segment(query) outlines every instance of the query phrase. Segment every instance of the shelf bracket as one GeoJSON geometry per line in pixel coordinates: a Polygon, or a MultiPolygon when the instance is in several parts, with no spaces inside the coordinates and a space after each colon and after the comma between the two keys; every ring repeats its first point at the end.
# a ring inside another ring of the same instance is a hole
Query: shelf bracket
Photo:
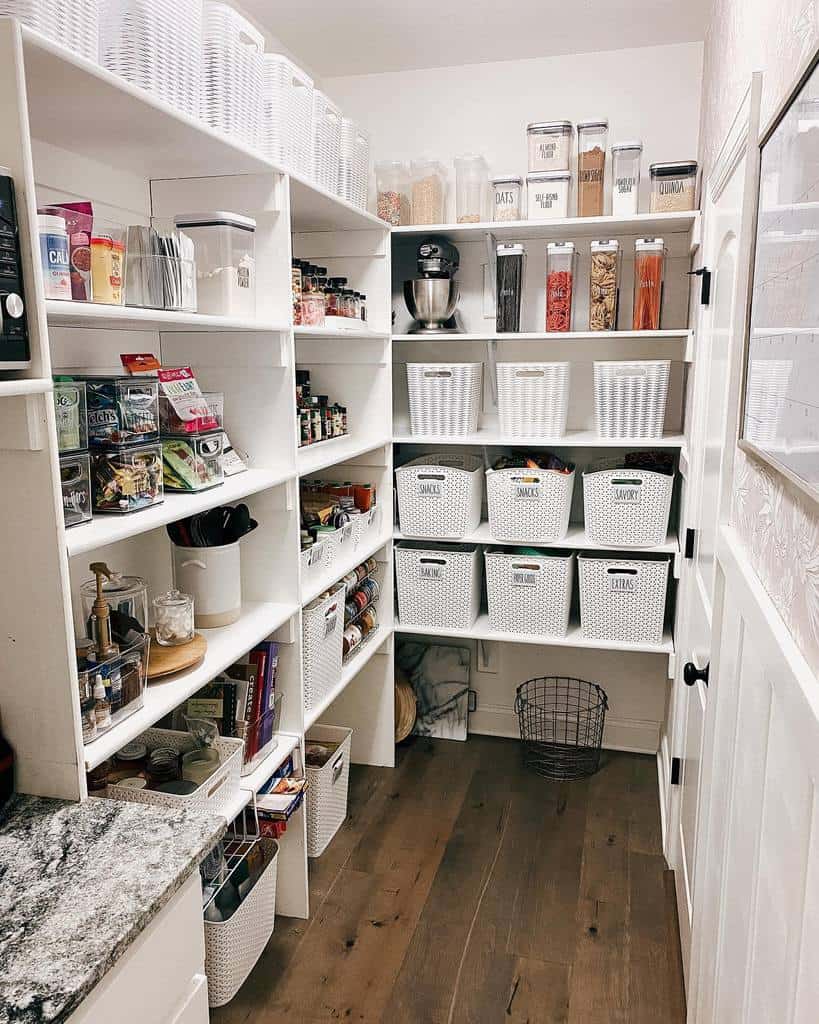
{"type": "Polygon", "coordinates": [[[488,674],[498,674],[499,670],[498,645],[495,641],[491,641],[480,639],[477,642],[477,671],[488,674]]]}

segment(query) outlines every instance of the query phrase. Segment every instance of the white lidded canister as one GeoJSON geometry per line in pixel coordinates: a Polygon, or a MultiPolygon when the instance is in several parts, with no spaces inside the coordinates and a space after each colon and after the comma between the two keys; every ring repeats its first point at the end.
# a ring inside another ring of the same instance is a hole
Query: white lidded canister
{"type": "Polygon", "coordinates": [[[235,213],[219,211],[179,215],[175,216],[175,226],[189,236],[194,245],[197,281],[197,311],[202,314],[232,316],[240,318],[253,319],[256,313],[256,295],[255,220],[235,213]]]}
{"type": "Polygon", "coordinates": [[[568,217],[571,176],[570,171],[548,171],[527,174],[528,220],[560,219],[568,217]]]}
{"type": "Polygon", "coordinates": [[[225,545],[209,547],[173,546],[174,580],[176,589],[193,597],[195,614],[194,623],[197,628],[210,628],[232,624],[240,617],[242,605],[240,543],[238,541],[225,545]]]}

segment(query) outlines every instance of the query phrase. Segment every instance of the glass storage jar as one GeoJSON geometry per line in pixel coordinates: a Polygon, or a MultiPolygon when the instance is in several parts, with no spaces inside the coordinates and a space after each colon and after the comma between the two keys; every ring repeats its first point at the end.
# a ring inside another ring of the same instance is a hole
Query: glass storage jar
{"type": "Polygon", "coordinates": [[[528,220],[539,220],[566,218],[569,214],[569,195],[571,183],[571,173],[567,171],[549,171],[527,174],[527,194],[528,220]]]}
{"type": "Polygon", "coordinates": [[[568,332],[572,330],[572,315],[574,292],[573,284],[575,275],[576,255],[576,248],[573,242],[552,242],[546,246],[546,280],[545,284],[546,302],[545,331],[550,333],[555,332],[568,332]]]}
{"type": "Polygon", "coordinates": [[[523,183],[523,179],[517,176],[491,178],[492,220],[496,222],[509,221],[516,221],[521,219],[523,183]]]}
{"type": "Polygon", "coordinates": [[[568,171],[571,166],[571,146],[573,130],[571,122],[567,121],[529,123],[527,127],[528,159],[528,172],[563,170],[568,171]]]}
{"type": "Polygon", "coordinates": [[[454,162],[456,178],[456,217],[458,223],[478,223],[486,218],[486,199],[488,184],[488,166],[483,156],[470,154],[455,158],[454,162]]]}
{"type": "MultiPolygon", "coordinates": [[[[103,595],[112,612],[131,619],[139,624],[139,633],[143,634],[147,631],[148,611],[147,584],[143,577],[124,575],[114,573],[111,578],[103,581],[103,595]]],[[[92,578],[83,582],[80,587],[80,592],[83,620],[87,627],[87,634],[96,644],[98,637],[94,635],[92,612],[96,597],[96,579],[92,578]]]]}
{"type": "Polygon", "coordinates": [[[683,212],[695,209],[697,162],[689,160],[676,162],[651,164],[649,169],[651,186],[650,201],[650,212],[683,212]]]}
{"type": "Polygon", "coordinates": [[[432,160],[423,159],[411,162],[411,179],[412,183],[411,216],[413,225],[443,223],[446,186],[446,171],[442,164],[432,160]]]}
{"type": "Polygon", "coordinates": [[[610,240],[593,240],[590,245],[589,331],[616,331],[619,290],[620,245],[618,239],[610,240]]]}
{"type": "Polygon", "coordinates": [[[377,162],[375,166],[377,189],[377,213],[380,218],[392,226],[402,226],[410,223],[410,176],[408,166],[400,161],[377,162]]]}
{"type": "Polygon", "coordinates": [[[189,643],[194,638],[194,603],[192,597],[177,590],[173,589],[153,599],[155,622],[155,640],[162,646],[175,646],[189,643]]]}
{"type": "Polygon", "coordinates": [[[251,218],[228,212],[177,215],[173,223],[193,240],[197,275],[197,311],[203,314],[224,315],[254,319],[256,312],[255,253],[256,221],[251,218]]]}
{"type": "Polygon", "coordinates": [[[636,239],[635,247],[633,330],[658,330],[660,326],[665,253],[663,238],[636,239]]]}
{"type": "Polygon", "coordinates": [[[577,211],[579,217],[594,216],[602,216],[604,212],[604,185],[608,124],[607,120],[602,119],[581,122],[577,123],[578,143],[578,188],[577,211]]]}
{"type": "Polygon", "coordinates": [[[642,152],[642,143],[636,140],[613,144],[611,148],[612,158],[612,216],[628,217],[638,213],[639,201],[640,167],[642,152]]]}

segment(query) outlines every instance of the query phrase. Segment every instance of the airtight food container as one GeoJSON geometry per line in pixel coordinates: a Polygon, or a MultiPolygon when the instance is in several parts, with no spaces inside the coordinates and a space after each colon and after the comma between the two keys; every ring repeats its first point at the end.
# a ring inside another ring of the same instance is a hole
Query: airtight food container
{"type": "Polygon", "coordinates": [[[642,143],[637,140],[612,144],[611,148],[612,158],[612,215],[623,217],[631,216],[638,213],[640,177],[640,168],[642,153],[642,143]]]}
{"type": "Polygon", "coordinates": [[[683,212],[695,209],[695,202],[697,171],[697,162],[689,160],[667,163],[656,163],[649,166],[651,187],[650,198],[650,212],[683,212]]]}
{"type": "Polygon", "coordinates": [[[570,170],[571,150],[573,131],[572,123],[568,121],[530,123],[527,127],[528,159],[528,168],[530,172],[551,171],[561,170],[566,171],[570,170]]]}
{"type": "Polygon", "coordinates": [[[528,219],[533,220],[560,219],[568,217],[571,176],[570,171],[549,171],[527,174],[528,219]]]}
{"type": "Polygon", "coordinates": [[[194,244],[197,281],[197,308],[199,313],[253,319],[256,312],[255,239],[256,222],[251,218],[228,212],[177,215],[174,224],[191,238],[194,244]]]}
{"type": "Polygon", "coordinates": [[[496,222],[509,221],[516,221],[521,219],[523,187],[523,179],[518,176],[492,178],[491,186],[492,220],[496,222]]]}

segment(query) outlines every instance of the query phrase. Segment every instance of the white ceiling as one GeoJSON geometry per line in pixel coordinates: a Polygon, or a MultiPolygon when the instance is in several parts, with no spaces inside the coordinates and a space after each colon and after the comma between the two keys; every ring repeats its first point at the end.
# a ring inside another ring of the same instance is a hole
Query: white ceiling
{"type": "MultiPolygon", "coordinates": [[[[241,5],[268,33],[316,74],[325,77],[480,63],[702,40],[711,0],[492,0],[264,0],[240,0],[241,5]]],[[[655,83],[658,88],[673,87],[673,83],[655,83]]]]}

